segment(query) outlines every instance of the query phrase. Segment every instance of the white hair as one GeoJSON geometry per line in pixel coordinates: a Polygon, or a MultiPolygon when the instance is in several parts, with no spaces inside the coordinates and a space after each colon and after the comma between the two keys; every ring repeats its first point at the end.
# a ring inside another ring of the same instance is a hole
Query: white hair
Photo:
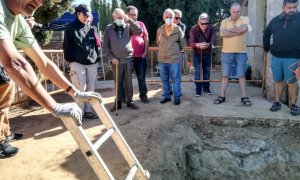
{"type": "Polygon", "coordinates": [[[203,13],[199,15],[199,20],[204,20],[202,19],[209,20],[209,17],[207,13],[203,13]]]}
{"type": "Polygon", "coordinates": [[[126,14],[123,12],[125,11],[120,8],[115,8],[112,14],[114,16],[117,14],[126,14]]]}
{"type": "Polygon", "coordinates": [[[173,11],[174,13],[179,15],[181,19],[182,15],[182,11],[181,11],[178,9],[174,9],[173,11]]]}
{"type": "Polygon", "coordinates": [[[172,9],[168,8],[164,11],[163,16],[166,16],[164,15],[168,13],[172,15],[172,17],[173,19],[175,15],[172,9]]]}

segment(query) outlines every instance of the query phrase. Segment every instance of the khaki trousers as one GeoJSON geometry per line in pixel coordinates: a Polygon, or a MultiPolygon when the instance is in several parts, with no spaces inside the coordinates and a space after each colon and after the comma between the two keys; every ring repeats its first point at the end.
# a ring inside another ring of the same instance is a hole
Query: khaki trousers
{"type": "Polygon", "coordinates": [[[14,91],[15,85],[13,81],[11,81],[4,84],[0,85],[0,145],[5,140],[6,136],[10,135],[10,129],[8,115],[9,108],[11,104],[13,101],[14,95],[14,91]]]}

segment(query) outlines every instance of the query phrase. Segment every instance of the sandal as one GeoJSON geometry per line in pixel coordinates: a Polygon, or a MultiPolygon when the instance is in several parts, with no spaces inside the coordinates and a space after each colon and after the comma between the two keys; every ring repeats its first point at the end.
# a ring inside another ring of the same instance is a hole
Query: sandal
{"type": "Polygon", "coordinates": [[[246,106],[251,106],[252,104],[252,103],[249,99],[248,97],[241,97],[241,102],[246,106]]]}
{"type": "Polygon", "coordinates": [[[214,100],[214,104],[220,104],[224,102],[225,102],[225,97],[223,97],[219,96],[218,98],[214,100]]]}

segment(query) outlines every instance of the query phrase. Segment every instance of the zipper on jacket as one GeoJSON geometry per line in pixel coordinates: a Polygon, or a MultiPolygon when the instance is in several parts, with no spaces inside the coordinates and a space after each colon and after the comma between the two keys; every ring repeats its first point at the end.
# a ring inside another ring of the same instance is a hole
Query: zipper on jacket
{"type": "Polygon", "coordinates": [[[284,27],[283,27],[285,30],[287,22],[287,17],[284,24],[284,27]]]}

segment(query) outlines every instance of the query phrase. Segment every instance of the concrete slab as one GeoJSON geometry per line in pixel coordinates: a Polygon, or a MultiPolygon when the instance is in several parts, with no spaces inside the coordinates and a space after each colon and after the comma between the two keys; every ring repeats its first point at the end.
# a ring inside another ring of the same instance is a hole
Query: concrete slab
{"type": "MultiPolygon", "coordinates": [[[[226,95],[226,102],[216,105],[212,101],[219,96],[220,90],[220,82],[211,83],[211,89],[213,96],[203,92],[200,97],[195,97],[195,85],[191,82],[183,82],[181,85],[182,91],[181,104],[177,107],[179,111],[184,111],[185,108],[194,110],[194,113],[204,116],[206,120],[220,119],[229,121],[234,120],[232,123],[237,123],[239,119],[250,121],[239,125],[243,126],[249,123],[267,123],[272,126],[292,125],[291,126],[300,122],[299,117],[291,115],[289,107],[283,104],[281,110],[277,112],[271,112],[269,109],[273,103],[262,97],[262,89],[258,85],[247,83],[247,95],[253,103],[252,106],[246,106],[241,103],[241,93],[238,83],[229,83],[226,95]]],[[[149,91],[148,95],[152,103],[160,105],[159,101],[162,97],[163,90],[162,89],[162,82],[147,82],[149,91]],[[151,91],[156,91],[156,95],[151,95],[151,91]],[[151,89],[151,86],[156,85],[156,89],[151,89]]],[[[114,87],[113,81],[97,81],[97,89],[113,89],[114,87]]],[[[135,93],[134,100],[138,100],[138,88],[137,81],[134,77],[133,84],[135,93]]],[[[182,79],[189,79],[190,75],[184,75],[182,79]]],[[[146,80],[159,80],[159,78],[157,77],[146,80]]]]}

